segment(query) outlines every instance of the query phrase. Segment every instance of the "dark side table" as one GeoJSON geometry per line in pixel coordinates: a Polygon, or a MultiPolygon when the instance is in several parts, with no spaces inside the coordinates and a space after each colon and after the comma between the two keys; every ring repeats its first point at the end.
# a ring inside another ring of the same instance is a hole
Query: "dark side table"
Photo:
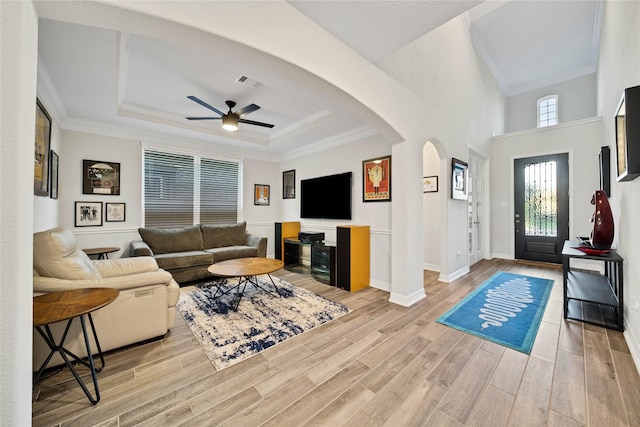
{"type": "Polygon", "coordinates": [[[108,254],[111,253],[116,252],[121,249],[118,247],[102,247],[100,248],[90,248],[82,249],[83,253],[84,251],[88,256],[96,255],[98,260],[104,259],[108,259],[108,254]]]}
{"type": "Polygon", "coordinates": [[[54,292],[33,298],[33,325],[49,347],[51,351],[33,378],[33,385],[38,380],[55,353],[59,353],[66,365],[70,370],[91,403],[96,404],[100,399],[98,384],[96,374],[104,368],[104,360],[91,314],[92,312],[113,302],[119,296],[119,290],[110,288],[89,288],[54,292]],[[87,360],[86,362],[63,346],[72,322],[75,318],[79,318],[82,327],[87,353],[87,360]],[[82,364],[90,369],[95,391],[95,399],[91,394],[67,356],[82,364]],[[101,368],[95,369],[90,343],[84,317],[88,318],[101,362],[101,368]],[[67,320],[67,323],[59,343],[56,343],[49,324],[67,320]]]}

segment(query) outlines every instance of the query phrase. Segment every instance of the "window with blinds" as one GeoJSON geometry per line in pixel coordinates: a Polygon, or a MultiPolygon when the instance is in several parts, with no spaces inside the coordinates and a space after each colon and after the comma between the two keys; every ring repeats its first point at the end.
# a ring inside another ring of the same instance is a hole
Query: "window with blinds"
{"type": "Polygon", "coordinates": [[[194,155],[159,151],[145,147],[143,155],[144,195],[143,215],[145,227],[177,227],[198,224],[235,223],[241,220],[242,163],[238,161],[223,160],[194,155]]]}

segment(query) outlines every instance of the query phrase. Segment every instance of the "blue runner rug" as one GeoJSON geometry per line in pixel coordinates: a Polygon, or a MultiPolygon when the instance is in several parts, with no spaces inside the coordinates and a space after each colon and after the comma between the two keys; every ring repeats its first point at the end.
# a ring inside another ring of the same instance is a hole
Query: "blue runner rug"
{"type": "Polygon", "coordinates": [[[491,341],[527,354],[530,354],[553,284],[553,280],[515,274],[500,271],[486,281],[470,294],[439,318],[437,322],[491,341]]]}

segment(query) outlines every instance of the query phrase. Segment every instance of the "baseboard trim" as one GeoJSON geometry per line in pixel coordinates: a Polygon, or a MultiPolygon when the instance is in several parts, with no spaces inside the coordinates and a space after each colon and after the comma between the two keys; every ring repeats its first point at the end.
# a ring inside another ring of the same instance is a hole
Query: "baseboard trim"
{"type": "Polygon", "coordinates": [[[468,265],[450,274],[446,275],[441,273],[438,279],[440,281],[447,283],[449,283],[463,276],[468,273],[469,273],[470,269],[468,265]]]}
{"type": "Polygon", "coordinates": [[[370,279],[370,286],[372,287],[383,291],[390,292],[390,283],[383,281],[372,279],[370,279]]]}
{"type": "Polygon", "coordinates": [[[440,272],[440,267],[439,265],[429,264],[425,263],[424,265],[423,263],[423,269],[426,270],[436,272],[440,272]]]}
{"type": "Polygon", "coordinates": [[[640,372],[640,346],[636,337],[633,332],[629,329],[625,328],[624,336],[628,346],[633,360],[635,365],[638,372],[640,372]]]}
{"type": "Polygon", "coordinates": [[[400,305],[405,307],[409,307],[423,299],[426,298],[426,294],[423,288],[409,295],[402,295],[392,292],[390,293],[389,302],[400,305]]]}

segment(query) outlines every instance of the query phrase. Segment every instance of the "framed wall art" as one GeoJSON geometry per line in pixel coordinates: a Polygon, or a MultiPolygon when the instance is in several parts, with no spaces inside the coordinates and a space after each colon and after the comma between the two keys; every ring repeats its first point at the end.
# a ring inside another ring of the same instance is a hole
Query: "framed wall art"
{"type": "Polygon", "coordinates": [[[263,184],[254,184],[254,205],[270,205],[270,186],[263,184]]]}
{"type": "Polygon", "coordinates": [[[126,203],[105,203],[105,222],[124,222],[126,217],[126,203]]]}
{"type": "Polygon", "coordinates": [[[438,176],[426,176],[428,177],[423,177],[423,193],[438,192],[438,176]]]}
{"type": "Polygon", "coordinates": [[[388,156],[365,160],[363,162],[363,202],[391,201],[391,155],[388,156]]]}
{"type": "Polygon", "coordinates": [[[53,199],[58,199],[58,193],[59,171],[58,173],[59,167],[59,156],[52,149],[50,152],[50,197],[53,199]]]}
{"type": "Polygon", "coordinates": [[[38,99],[36,100],[35,135],[34,158],[34,194],[40,196],[49,196],[49,158],[50,152],[51,126],[51,119],[47,112],[38,99]]]}
{"type": "Polygon", "coordinates": [[[83,194],[116,195],[120,195],[120,163],[90,160],[83,160],[83,194]]]}
{"type": "Polygon", "coordinates": [[[87,202],[77,201],[75,204],[75,227],[96,226],[103,226],[102,215],[102,202],[87,202]]]}
{"type": "Polygon", "coordinates": [[[295,199],[295,190],[296,192],[295,183],[295,170],[291,170],[283,172],[283,199],[295,199]]]}
{"type": "Polygon", "coordinates": [[[451,197],[452,199],[467,200],[468,190],[468,164],[462,161],[452,157],[452,166],[451,197]]]}

